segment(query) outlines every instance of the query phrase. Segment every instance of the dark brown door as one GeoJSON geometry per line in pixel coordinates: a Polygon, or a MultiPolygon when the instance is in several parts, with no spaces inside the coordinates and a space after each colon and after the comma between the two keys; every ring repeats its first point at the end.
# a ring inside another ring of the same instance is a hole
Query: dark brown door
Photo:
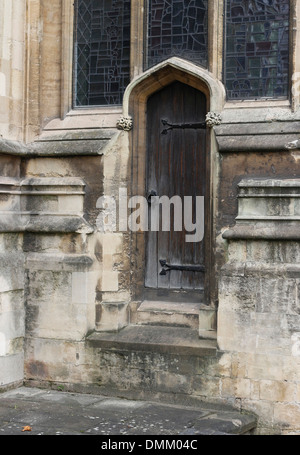
{"type": "Polygon", "coordinates": [[[149,218],[153,217],[154,204],[158,204],[157,197],[167,196],[170,201],[173,196],[179,197],[182,202],[182,230],[178,230],[178,205],[170,204],[170,229],[162,228],[163,215],[160,211],[160,222],[159,231],[151,231],[147,232],[145,278],[145,287],[154,289],[185,290],[203,290],[205,278],[205,228],[204,238],[199,241],[187,242],[187,235],[191,234],[190,226],[186,226],[184,216],[196,225],[197,216],[196,196],[205,198],[206,188],[206,135],[205,118],[207,110],[205,95],[194,88],[179,82],[175,82],[149,97],[147,108],[147,177],[146,188],[147,196],[156,195],[156,199],[149,197],[149,218]],[[188,217],[184,196],[193,197],[192,218],[188,217]],[[174,216],[175,212],[177,216],[176,224],[174,229],[174,216]]]}

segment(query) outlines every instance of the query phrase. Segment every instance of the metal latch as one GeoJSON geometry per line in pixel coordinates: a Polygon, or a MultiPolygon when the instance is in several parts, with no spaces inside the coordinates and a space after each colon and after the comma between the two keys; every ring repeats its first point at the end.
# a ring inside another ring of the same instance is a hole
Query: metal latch
{"type": "Polygon", "coordinates": [[[161,260],[159,261],[162,267],[162,269],[160,273],[160,275],[166,275],[169,271],[173,270],[186,271],[201,272],[205,272],[205,266],[201,265],[173,265],[167,264],[167,260],[161,260]]]}

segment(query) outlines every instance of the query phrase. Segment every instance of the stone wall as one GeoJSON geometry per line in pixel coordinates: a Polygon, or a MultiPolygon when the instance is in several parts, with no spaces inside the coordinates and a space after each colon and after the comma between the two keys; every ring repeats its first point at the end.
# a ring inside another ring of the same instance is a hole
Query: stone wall
{"type": "Polygon", "coordinates": [[[23,140],[24,127],[25,103],[24,97],[25,81],[25,14],[26,16],[25,2],[21,0],[3,0],[0,5],[0,101],[1,105],[0,114],[0,136],[6,139],[23,140]]]}
{"type": "MultiPolygon", "coordinates": [[[[221,36],[216,28],[222,21],[222,1],[218,2],[220,14],[210,33],[218,49],[213,58],[212,73],[179,59],[171,59],[167,65],[144,75],[141,67],[142,55],[132,65],[134,80],[126,95],[123,108],[72,110],[72,1],[5,0],[0,3],[0,300],[0,387],[11,387],[23,382],[50,387],[56,384],[130,396],[175,399],[191,403],[202,400],[232,405],[259,415],[259,432],[300,432],[299,361],[300,344],[299,305],[299,233],[300,121],[298,80],[293,78],[292,100],[225,103],[221,75],[222,61],[221,36]],[[143,239],[141,235],[130,236],[128,232],[98,232],[97,219],[101,210],[98,200],[103,194],[118,198],[119,188],[142,189],[145,146],[145,104],[148,95],[177,78],[211,95],[210,108],[222,115],[222,124],[211,133],[212,250],[216,303],[218,307],[217,347],[203,356],[161,352],[142,352],[138,345],[134,351],[96,348],[88,339],[91,332],[118,331],[135,320],[135,289],[143,285],[142,258],[143,239]],[[117,131],[118,118],[134,114],[133,132],[117,131]]],[[[295,72],[299,71],[299,2],[294,2],[292,64],[295,72]]],[[[142,48],[141,11],[133,17],[135,51],[142,48]]]]}
{"type": "Polygon", "coordinates": [[[251,180],[242,180],[238,186],[238,212],[235,226],[222,234],[228,243],[227,262],[221,270],[219,286],[218,337],[219,349],[229,355],[231,367],[222,385],[222,397],[233,396],[239,400],[242,406],[259,414],[262,428],[290,427],[290,430],[299,431],[300,417],[299,392],[299,279],[300,275],[299,262],[300,257],[299,238],[299,199],[300,179],[269,179],[251,180]]]}
{"type": "Polygon", "coordinates": [[[25,287],[24,270],[24,254],[22,248],[22,236],[18,233],[10,234],[4,233],[0,235],[0,267],[1,271],[0,286],[0,388],[19,385],[23,382],[24,358],[23,342],[25,334],[25,317],[24,294],[25,287]]]}
{"type": "MultiPolygon", "coordinates": [[[[1,250],[1,303],[0,307],[1,333],[1,386],[7,386],[24,380],[24,358],[26,375],[39,370],[46,363],[45,372],[49,367],[47,360],[48,356],[43,355],[41,361],[38,354],[44,343],[48,345],[59,340],[79,341],[95,326],[95,300],[96,284],[101,274],[101,258],[97,254],[97,248],[92,237],[93,230],[91,226],[97,215],[96,210],[93,206],[93,197],[86,203],[85,196],[86,192],[101,193],[102,184],[101,157],[86,157],[83,170],[80,158],[39,159],[38,155],[31,159],[2,155],[0,159],[2,174],[0,185],[1,200],[0,204],[1,218],[0,224],[1,250]]],[[[56,351],[53,359],[54,363],[59,357],[56,351]]]]}

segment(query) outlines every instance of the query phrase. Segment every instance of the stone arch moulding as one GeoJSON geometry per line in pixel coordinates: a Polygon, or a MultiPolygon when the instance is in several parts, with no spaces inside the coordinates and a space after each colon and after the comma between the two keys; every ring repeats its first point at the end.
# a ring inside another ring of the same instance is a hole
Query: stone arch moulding
{"type": "Polygon", "coordinates": [[[222,112],[225,103],[226,95],[224,85],[218,80],[208,71],[194,64],[177,57],[173,57],[149,69],[132,80],[125,91],[123,101],[123,116],[127,119],[134,111],[134,101],[138,100],[139,104],[146,103],[147,98],[152,94],[161,88],[176,80],[181,81],[198,89],[206,95],[210,104],[208,107],[210,111],[218,113],[222,112]]]}
{"type": "MultiPolygon", "coordinates": [[[[135,78],[126,89],[123,100],[123,120],[132,120],[133,124],[127,131],[131,130],[129,138],[131,153],[131,165],[128,177],[130,184],[128,189],[132,195],[145,195],[146,169],[146,153],[147,145],[146,141],[147,115],[147,101],[150,96],[173,82],[178,81],[191,86],[205,94],[207,101],[206,112],[213,112],[220,115],[223,110],[226,96],[223,84],[219,81],[208,71],[181,58],[173,57],[151,68],[135,78]]],[[[213,252],[214,248],[215,216],[213,211],[215,206],[213,202],[217,195],[219,166],[217,156],[217,145],[212,127],[208,136],[208,174],[210,201],[210,220],[209,233],[211,247],[207,266],[209,271],[213,271],[214,265],[213,252]]],[[[132,244],[137,246],[132,253],[132,261],[135,270],[134,274],[133,295],[134,300],[139,301],[143,299],[143,291],[145,252],[145,237],[140,232],[132,244]]],[[[217,290],[213,272],[207,274],[210,281],[205,287],[210,290],[207,302],[213,304],[216,300],[217,290]]]]}

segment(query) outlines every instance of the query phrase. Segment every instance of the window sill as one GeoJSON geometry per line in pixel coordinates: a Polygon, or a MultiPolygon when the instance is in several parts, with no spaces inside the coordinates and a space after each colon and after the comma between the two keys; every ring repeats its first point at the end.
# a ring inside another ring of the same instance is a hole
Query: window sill
{"type": "Polygon", "coordinates": [[[284,107],[287,108],[291,106],[291,104],[289,100],[282,100],[271,99],[267,100],[257,100],[231,101],[227,101],[225,104],[224,109],[251,108],[271,108],[269,107],[276,108],[276,107],[280,108],[284,107]]]}
{"type": "Polygon", "coordinates": [[[93,108],[81,108],[70,110],[66,115],[64,119],[57,118],[52,120],[44,127],[43,132],[67,130],[95,129],[104,128],[112,129],[116,127],[117,122],[122,114],[122,106],[116,107],[105,107],[101,108],[97,107],[93,108]]]}
{"type": "Polygon", "coordinates": [[[288,122],[298,120],[300,120],[300,111],[293,111],[289,100],[263,100],[259,101],[231,102],[225,103],[222,113],[222,123],[225,124],[251,123],[264,122],[288,122]]]}
{"type": "Polygon", "coordinates": [[[115,106],[109,107],[105,106],[101,107],[98,106],[94,107],[79,107],[71,110],[67,113],[66,117],[71,116],[75,116],[94,115],[112,114],[115,113],[122,113],[122,106],[115,106]]]}

